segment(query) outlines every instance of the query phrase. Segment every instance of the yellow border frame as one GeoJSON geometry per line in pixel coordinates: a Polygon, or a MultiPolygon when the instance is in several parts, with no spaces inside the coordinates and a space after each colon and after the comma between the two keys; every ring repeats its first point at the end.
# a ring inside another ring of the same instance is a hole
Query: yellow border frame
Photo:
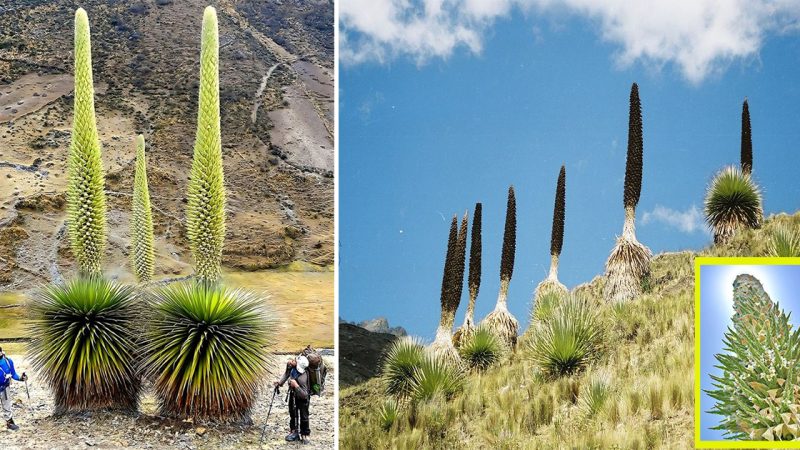
{"type": "Polygon", "coordinates": [[[700,267],[712,265],[800,265],[800,258],[784,257],[696,257],[694,261],[695,283],[695,304],[694,308],[695,318],[694,373],[694,437],[695,447],[701,449],[713,448],[726,449],[759,449],[796,448],[800,446],[797,441],[704,441],[700,439],[701,431],[700,418],[701,414],[700,397],[701,393],[700,352],[700,334],[701,330],[700,303],[700,267]]]}

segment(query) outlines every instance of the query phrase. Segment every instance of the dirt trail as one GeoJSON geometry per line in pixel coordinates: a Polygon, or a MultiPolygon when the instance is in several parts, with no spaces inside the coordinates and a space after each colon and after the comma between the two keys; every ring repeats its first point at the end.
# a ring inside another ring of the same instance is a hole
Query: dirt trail
{"type": "Polygon", "coordinates": [[[254,99],[254,103],[251,115],[251,123],[255,124],[258,110],[262,102],[261,97],[267,85],[267,83],[274,71],[281,63],[277,63],[270,67],[266,75],[262,79],[261,83],[255,95],[254,99]]]}
{"type": "MultiPolygon", "coordinates": [[[[159,416],[155,399],[148,391],[143,395],[138,414],[130,414],[108,411],[54,417],[52,395],[23,355],[12,355],[18,372],[26,371],[30,376],[28,386],[31,398],[27,398],[23,384],[15,383],[11,392],[15,421],[21,427],[17,432],[0,429],[0,440],[4,448],[23,449],[50,449],[55,450],[94,447],[100,448],[163,449],[212,449],[225,448],[258,449],[260,435],[265,423],[272,392],[266,387],[261,393],[251,414],[252,424],[225,425],[187,422],[159,416]]],[[[309,449],[329,449],[334,447],[334,401],[332,388],[334,379],[335,359],[329,352],[324,358],[329,369],[326,384],[328,388],[321,396],[312,398],[310,421],[312,432],[310,443],[302,447],[309,449]]],[[[263,448],[296,448],[298,444],[285,442],[284,437],[288,432],[288,409],[282,401],[287,389],[283,386],[280,398],[276,398],[267,424],[263,448]]],[[[266,386],[282,372],[287,356],[277,356],[275,369],[264,382],[266,386]]]]}

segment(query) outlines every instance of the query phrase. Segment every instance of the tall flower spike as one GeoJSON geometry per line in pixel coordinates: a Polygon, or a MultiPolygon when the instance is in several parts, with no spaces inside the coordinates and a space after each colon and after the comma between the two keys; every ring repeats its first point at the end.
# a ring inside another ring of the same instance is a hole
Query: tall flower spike
{"type": "Polygon", "coordinates": [[[461,225],[461,232],[458,231],[458,223],[457,216],[453,216],[450,229],[441,292],[441,311],[440,320],[434,341],[430,347],[432,353],[456,363],[460,363],[460,358],[452,341],[452,329],[456,312],[460,302],[461,288],[463,284],[464,256],[466,241],[466,215],[461,225]]]}
{"type": "Polygon", "coordinates": [[[474,332],[474,310],[476,298],[478,294],[481,280],[481,256],[482,250],[481,235],[482,203],[476,203],[474,212],[472,229],[471,232],[468,283],[468,290],[469,300],[466,312],[463,325],[457,329],[453,335],[453,342],[458,347],[470,337],[474,332]]]}
{"type": "Polygon", "coordinates": [[[629,126],[628,142],[625,179],[624,184],[624,206],[627,208],[635,208],[638,203],[640,197],[642,181],[643,155],[642,114],[638,87],[638,83],[633,83],[631,88],[630,97],[629,126]]]}
{"type": "Polygon", "coordinates": [[[216,10],[210,6],[205,9],[202,28],[202,34],[197,131],[188,192],[187,221],[187,233],[196,265],[195,272],[198,279],[202,281],[215,282],[219,280],[225,229],[225,196],[220,125],[219,66],[218,52],[219,48],[218,29],[216,10]]]}
{"type": "Polygon", "coordinates": [[[74,113],[72,137],[68,161],[67,205],[69,240],[80,271],[83,275],[99,275],[102,270],[102,261],[106,244],[106,201],[104,189],[104,176],[101,158],[101,151],[98,133],[96,128],[92,71],[90,30],[87,12],[80,7],[75,14],[74,52],[75,56],[74,93],[74,113]]]}
{"type": "Polygon", "coordinates": [[[139,135],[136,140],[136,166],[134,182],[131,225],[132,248],[131,255],[132,266],[139,282],[150,282],[154,272],[154,248],[153,225],[147,177],[145,149],[145,141],[143,136],[139,135]]]}
{"type": "Polygon", "coordinates": [[[484,318],[482,324],[496,336],[507,347],[512,348],[517,344],[518,322],[508,310],[507,303],[507,298],[510,281],[513,274],[513,270],[515,255],[516,229],[516,206],[514,188],[509,186],[501,261],[500,274],[501,282],[497,301],[494,310],[484,318]]]}
{"type": "Polygon", "coordinates": [[[747,99],[745,98],[742,108],[741,142],[741,168],[743,173],[747,175],[751,174],[753,165],[752,143],[749,107],[747,99]]]}

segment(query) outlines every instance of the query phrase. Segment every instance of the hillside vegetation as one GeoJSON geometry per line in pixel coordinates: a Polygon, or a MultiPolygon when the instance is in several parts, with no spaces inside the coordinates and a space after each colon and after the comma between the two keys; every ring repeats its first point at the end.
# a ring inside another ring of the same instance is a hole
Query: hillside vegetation
{"type": "Polygon", "coordinates": [[[773,235],[785,225],[800,230],[800,212],[791,216],[784,214],[769,217],[759,230],[741,230],[730,242],[697,252],[664,253],[653,257],[651,275],[642,295],[629,302],[613,305],[603,302],[604,278],[600,276],[572,290],[587,299],[600,315],[605,329],[604,351],[592,366],[576,375],[552,379],[544,376],[542,370],[529,359],[524,344],[536,330],[527,330],[513,354],[483,373],[472,372],[463,378],[463,389],[448,399],[438,395],[415,404],[402,402],[395,408],[380,377],[343,390],[340,396],[340,444],[344,449],[405,448],[620,448],[624,449],[693,448],[694,256],[764,256],[768,254],[773,235]]]}

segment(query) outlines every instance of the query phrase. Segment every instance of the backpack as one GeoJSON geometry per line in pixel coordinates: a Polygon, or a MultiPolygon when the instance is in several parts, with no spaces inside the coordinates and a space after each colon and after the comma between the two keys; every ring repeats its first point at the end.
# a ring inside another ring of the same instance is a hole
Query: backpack
{"type": "Polygon", "coordinates": [[[305,348],[301,354],[307,358],[309,362],[309,366],[307,369],[309,375],[310,395],[321,395],[324,390],[327,372],[327,368],[321,355],[309,345],[305,348]]]}

